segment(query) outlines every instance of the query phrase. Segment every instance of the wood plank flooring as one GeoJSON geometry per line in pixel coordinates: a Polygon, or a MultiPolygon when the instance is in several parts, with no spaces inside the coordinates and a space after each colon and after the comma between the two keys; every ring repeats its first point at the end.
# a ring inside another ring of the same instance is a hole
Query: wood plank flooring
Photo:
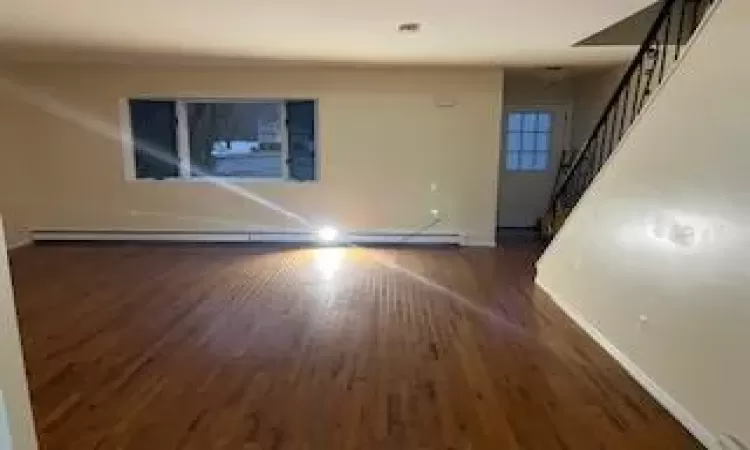
{"type": "Polygon", "coordinates": [[[365,449],[541,450],[632,449],[676,450],[702,448],[532,284],[533,264],[539,249],[527,245],[508,249],[295,249],[212,246],[101,245],[27,247],[12,253],[11,262],[36,424],[42,449],[191,449],[314,450],[365,449]]]}

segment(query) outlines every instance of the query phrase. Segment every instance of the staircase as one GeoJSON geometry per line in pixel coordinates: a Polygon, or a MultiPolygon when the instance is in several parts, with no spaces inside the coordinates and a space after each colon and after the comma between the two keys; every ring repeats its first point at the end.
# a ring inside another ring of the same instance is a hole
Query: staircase
{"type": "Polygon", "coordinates": [[[629,66],[588,139],[583,146],[560,166],[549,208],[542,221],[542,231],[546,237],[551,238],[557,233],[579,200],[617,147],[626,132],[639,115],[653,93],[665,80],[666,76],[680,59],[686,45],[696,33],[709,8],[716,0],[665,0],[660,12],[633,60],[629,66]]]}

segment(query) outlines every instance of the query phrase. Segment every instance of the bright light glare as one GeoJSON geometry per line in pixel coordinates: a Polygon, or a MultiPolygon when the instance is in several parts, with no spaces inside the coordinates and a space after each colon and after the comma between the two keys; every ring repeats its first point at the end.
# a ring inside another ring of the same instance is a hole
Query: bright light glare
{"type": "Polygon", "coordinates": [[[338,229],[331,226],[325,226],[318,230],[318,237],[321,241],[326,242],[331,242],[337,240],[339,233],[338,229]]]}
{"type": "Polygon", "coordinates": [[[341,267],[346,249],[342,248],[320,248],[315,250],[314,254],[316,265],[321,274],[322,278],[325,280],[332,280],[341,267]]]}

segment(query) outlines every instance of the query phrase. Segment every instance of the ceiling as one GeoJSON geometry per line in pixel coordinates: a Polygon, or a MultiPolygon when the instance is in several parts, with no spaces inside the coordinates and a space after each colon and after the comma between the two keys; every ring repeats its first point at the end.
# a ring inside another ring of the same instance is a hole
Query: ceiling
{"type": "Polygon", "coordinates": [[[25,0],[0,0],[0,56],[19,59],[71,59],[79,55],[167,55],[256,60],[284,60],[347,63],[459,64],[478,65],[604,65],[629,59],[634,51],[632,46],[600,46],[572,47],[576,43],[651,4],[653,0],[319,0],[25,0]],[[422,31],[412,34],[399,33],[396,29],[402,22],[420,22],[422,31]]]}

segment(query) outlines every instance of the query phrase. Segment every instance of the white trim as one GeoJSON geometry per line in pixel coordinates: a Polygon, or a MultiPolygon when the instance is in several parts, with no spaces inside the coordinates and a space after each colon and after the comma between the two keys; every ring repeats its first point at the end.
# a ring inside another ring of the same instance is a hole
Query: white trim
{"type": "Polygon", "coordinates": [[[132,129],[129,103],[129,99],[119,99],[119,113],[121,140],[121,145],[123,153],[123,167],[125,180],[136,180],[135,159],[135,147],[132,135],[132,129]]]}
{"type": "Polygon", "coordinates": [[[28,235],[28,236],[21,240],[13,243],[7,243],[7,250],[9,251],[17,249],[33,244],[33,240],[31,235],[28,235]]]}
{"type": "MultiPolygon", "coordinates": [[[[238,231],[216,232],[144,231],[99,231],[77,230],[40,230],[32,232],[33,241],[146,241],[169,242],[288,242],[315,243],[319,242],[316,233],[305,231],[238,231]]],[[[463,240],[461,235],[456,233],[438,233],[414,235],[408,232],[394,233],[384,233],[352,232],[345,235],[339,242],[344,243],[421,244],[461,244],[463,240]]]]}
{"type": "Polygon", "coordinates": [[[255,177],[242,177],[220,176],[195,177],[187,178],[182,178],[178,177],[170,177],[161,179],[151,178],[144,178],[125,180],[134,183],[215,183],[218,181],[234,184],[253,183],[280,183],[292,185],[303,185],[317,184],[319,180],[302,181],[292,180],[285,180],[281,178],[255,177]]]}
{"type": "Polygon", "coordinates": [[[289,132],[287,120],[287,111],[286,102],[279,102],[279,111],[281,134],[281,174],[282,172],[281,179],[284,181],[290,181],[290,168],[288,163],[289,159],[289,132]]]}
{"type": "Polygon", "coordinates": [[[253,95],[250,97],[199,97],[195,98],[191,97],[144,97],[141,99],[150,100],[179,101],[187,103],[234,103],[257,104],[266,104],[283,103],[289,100],[316,100],[308,97],[270,97],[266,98],[253,95]]]}
{"type": "Polygon", "coordinates": [[[478,241],[466,240],[460,244],[463,246],[470,247],[480,247],[493,248],[497,247],[497,243],[493,241],[478,241]]]}
{"type": "Polygon", "coordinates": [[[538,276],[535,280],[536,285],[571,319],[603,349],[623,367],[630,375],[636,381],[694,436],[708,449],[718,449],[718,439],[683,406],[653,380],[640,367],[621,351],[599,331],[597,327],[586,319],[577,308],[564,302],[541,283],[538,276]]]}
{"type": "Polygon", "coordinates": [[[179,168],[179,177],[183,179],[191,179],[190,142],[188,116],[186,102],[179,100],[175,102],[176,136],[177,155],[179,168]]]}
{"type": "Polygon", "coordinates": [[[169,242],[173,241],[200,242],[246,242],[250,240],[248,233],[177,233],[155,232],[108,232],[64,231],[36,231],[32,233],[33,241],[160,241],[169,242]]]}

